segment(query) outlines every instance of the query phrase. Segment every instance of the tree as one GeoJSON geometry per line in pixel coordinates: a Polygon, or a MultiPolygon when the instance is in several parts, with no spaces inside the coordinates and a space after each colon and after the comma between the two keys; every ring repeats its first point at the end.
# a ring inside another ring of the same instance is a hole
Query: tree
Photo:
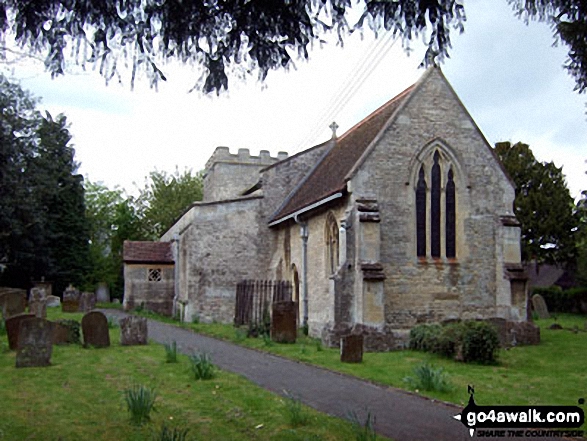
{"type": "Polygon", "coordinates": [[[552,162],[538,162],[527,144],[502,142],[496,144],[495,151],[516,185],[515,214],[521,224],[522,234],[522,260],[526,262],[535,261],[539,264],[543,263],[565,265],[574,264],[576,256],[576,235],[578,224],[578,219],[574,210],[574,203],[567,188],[561,168],[557,168],[552,162]]]}
{"type": "Polygon", "coordinates": [[[57,292],[69,283],[81,283],[87,260],[87,236],[84,223],[83,189],[81,176],[76,174],[77,166],[74,160],[74,151],[69,144],[71,137],[68,130],[66,118],[61,115],[54,120],[48,113],[45,118],[36,110],[37,100],[17,85],[0,76],[0,100],[2,107],[0,118],[0,261],[5,266],[0,276],[0,283],[18,286],[27,287],[32,279],[44,277],[54,282],[57,292]]]}
{"type": "MultiPolygon", "coordinates": [[[[34,54],[42,54],[52,75],[63,74],[68,57],[66,49],[69,44],[73,47],[71,58],[79,64],[94,63],[106,79],[120,78],[119,65],[132,64],[131,85],[138,71],[146,71],[152,85],[166,79],[160,67],[162,63],[170,59],[203,65],[207,72],[196,85],[206,92],[217,91],[228,87],[228,71],[237,70],[245,76],[257,71],[260,79],[264,79],[270,69],[288,68],[292,65],[292,54],[308,58],[308,47],[321,42],[325,34],[335,32],[340,42],[351,32],[368,27],[376,33],[385,29],[401,37],[407,48],[412,38],[424,33],[428,34],[428,48],[424,64],[442,61],[451,46],[450,34],[452,26],[462,33],[465,19],[464,5],[458,0],[369,0],[352,4],[350,0],[293,0],[289,1],[259,0],[166,1],[148,0],[126,0],[114,2],[93,0],[31,2],[27,0],[6,0],[0,4],[0,38],[12,31],[18,44],[34,54]],[[359,20],[352,25],[347,22],[350,11],[361,13],[359,20]]],[[[566,66],[575,79],[578,90],[584,91],[587,85],[587,6],[581,0],[507,0],[519,16],[548,22],[552,25],[555,41],[561,41],[569,46],[569,61],[566,66]]]]}
{"type": "Polygon", "coordinates": [[[581,198],[578,202],[576,208],[577,213],[580,223],[577,235],[577,281],[583,286],[587,286],[587,189],[582,192],[581,198]]]}
{"type": "Polygon", "coordinates": [[[203,194],[203,176],[202,172],[192,175],[191,171],[185,170],[181,174],[177,168],[173,174],[169,174],[163,171],[155,171],[151,172],[144,188],[140,193],[139,200],[142,207],[146,229],[157,238],[170,228],[186,209],[196,201],[202,200],[203,194]]]}
{"type": "Polygon", "coordinates": [[[94,287],[99,283],[106,283],[114,297],[120,297],[123,291],[122,254],[124,240],[145,240],[150,238],[144,227],[144,223],[137,210],[135,199],[126,195],[121,189],[117,188],[111,190],[101,183],[94,183],[87,181],[85,185],[86,191],[86,213],[85,217],[90,231],[90,247],[91,269],[88,273],[86,279],[87,284],[94,287]]]}

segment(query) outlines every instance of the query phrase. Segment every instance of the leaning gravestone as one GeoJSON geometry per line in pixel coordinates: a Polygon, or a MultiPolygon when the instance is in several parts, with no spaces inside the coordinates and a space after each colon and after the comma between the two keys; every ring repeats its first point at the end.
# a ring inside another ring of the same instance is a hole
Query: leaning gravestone
{"type": "Polygon", "coordinates": [[[271,339],[279,343],[295,343],[297,335],[297,303],[292,301],[285,301],[281,302],[276,302],[272,304],[271,339]]]}
{"type": "Polygon", "coordinates": [[[65,312],[78,312],[79,306],[80,292],[71,285],[63,292],[62,311],[65,312]]]}
{"type": "Polygon", "coordinates": [[[121,334],[121,345],[146,345],[148,342],[148,336],[147,319],[143,317],[132,316],[128,316],[121,319],[119,322],[121,334]]]}
{"type": "Polygon", "coordinates": [[[539,294],[534,294],[532,297],[532,303],[533,309],[536,313],[540,319],[546,319],[551,318],[545,301],[543,297],[539,294]]]}
{"type": "Polygon", "coordinates": [[[341,338],[341,362],[354,363],[358,363],[362,362],[363,350],[363,335],[348,335],[341,338]]]}
{"type": "Polygon", "coordinates": [[[5,324],[8,338],[9,348],[11,350],[16,350],[18,346],[18,341],[20,326],[22,321],[31,318],[35,318],[34,314],[19,314],[6,319],[5,324]]]}
{"type": "Polygon", "coordinates": [[[95,308],[96,300],[95,294],[90,292],[84,292],[80,295],[79,300],[79,311],[82,312],[87,313],[91,311],[95,308]]]}
{"type": "Polygon", "coordinates": [[[44,288],[38,288],[36,287],[31,289],[29,300],[29,312],[37,317],[42,318],[47,318],[47,299],[46,292],[44,288]]]}
{"type": "Polygon", "coordinates": [[[16,358],[16,368],[29,367],[38,367],[49,366],[52,352],[52,341],[53,331],[51,322],[41,318],[36,317],[23,320],[20,324],[18,340],[18,348],[16,358]]]}
{"type": "Polygon", "coordinates": [[[12,316],[24,313],[26,308],[26,290],[10,288],[2,288],[0,292],[0,304],[3,316],[5,320],[12,316]]]}
{"type": "Polygon", "coordinates": [[[82,331],[84,342],[84,346],[105,347],[110,346],[108,323],[105,315],[97,310],[86,314],[82,319],[82,331]]]}

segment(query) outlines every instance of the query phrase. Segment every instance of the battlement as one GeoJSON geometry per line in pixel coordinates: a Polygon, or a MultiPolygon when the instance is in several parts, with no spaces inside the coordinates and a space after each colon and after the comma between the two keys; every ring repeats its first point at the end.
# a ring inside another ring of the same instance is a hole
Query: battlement
{"type": "Polygon", "coordinates": [[[252,156],[249,149],[243,148],[238,149],[238,153],[234,154],[230,153],[230,148],[223,146],[217,147],[212,155],[206,163],[206,170],[211,170],[216,163],[226,163],[244,165],[256,165],[265,167],[271,165],[288,157],[288,152],[278,152],[277,157],[272,157],[268,150],[261,150],[258,156],[252,156]]]}

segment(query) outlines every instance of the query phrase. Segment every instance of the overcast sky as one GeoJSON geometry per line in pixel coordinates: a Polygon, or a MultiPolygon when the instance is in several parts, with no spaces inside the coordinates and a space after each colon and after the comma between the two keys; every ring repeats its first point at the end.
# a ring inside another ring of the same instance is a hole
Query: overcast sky
{"type": "MultiPolygon", "coordinates": [[[[91,71],[51,80],[40,62],[21,65],[13,72],[23,86],[42,98],[42,108],[54,114],[65,113],[69,120],[80,171],[92,181],[101,181],[110,187],[120,186],[133,194],[134,182],[142,187],[146,175],[155,168],[172,172],[177,167],[200,171],[217,146],[228,146],[234,154],[240,148],[249,148],[254,155],[264,148],[276,156],[278,151],[287,151],[291,154],[325,140],[331,135],[328,126],[333,120],[338,122],[340,135],[379,106],[416,81],[425,72],[418,68],[423,56],[423,43],[414,40],[412,53],[408,58],[398,41],[386,52],[370,59],[366,56],[384,45],[374,46],[370,33],[366,31],[364,39],[354,37],[347,40],[343,49],[334,45],[313,49],[308,62],[299,61],[295,70],[270,73],[265,84],[260,86],[252,77],[246,83],[233,79],[229,92],[219,97],[187,92],[201,73],[193,66],[168,65],[162,68],[169,81],[160,85],[158,92],[149,88],[146,79],[131,91],[126,77],[122,86],[114,82],[107,86],[99,75],[91,71]],[[347,94],[342,86],[354,74],[350,83],[356,85],[366,72],[370,74],[350,99],[339,99],[347,94]]],[[[467,20],[464,34],[452,34],[453,48],[441,68],[491,145],[499,141],[527,142],[540,161],[552,161],[563,168],[573,198],[587,188],[587,147],[586,96],[573,91],[574,81],[562,67],[566,57],[566,47],[553,47],[552,31],[543,23],[525,24],[514,16],[505,0],[498,2],[485,0],[466,4],[467,20]]]]}

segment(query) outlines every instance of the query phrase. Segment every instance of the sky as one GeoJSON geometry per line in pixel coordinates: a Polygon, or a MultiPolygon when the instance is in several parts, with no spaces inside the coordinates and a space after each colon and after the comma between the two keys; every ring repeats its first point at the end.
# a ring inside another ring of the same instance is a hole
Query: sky
{"type": "MultiPolygon", "coordinates": [[[[217,146],[228,146],[233,154],[240,148],[249,148],[252,155],[268,149],[274,157],[280,150],[292,154],[327,140],[331,135],[329,125],[336,120],[339,136],[381,105],[418,80],[425,71],[418,67],[425,52],[421,39],[414,40],[409,57],[399,42],[381,40],[377,45],[369,31],[361,38],[357,34],[345,40],[344,47],[331,44],[311,50],[309,61],[296,61],[296,69],[270,73],[262,85],[253,76],[244,81],[231,77],[228,94],[206,96],[196,92],[188,93],[201,73],[195,65],[166,64],[162,69],[169,80],[150,90],[146,77],[131,92],[129,76],[106,86],[103,78],[90,68],[52,80],[40,62],[28,60],[13,68],[13,74],[25,88],[43,100],[40,109],[67,116],[81,173],[93,182],[102,182],[111,188],[118,186],[133,194],[144,185],[145,177],[153,170],[201,170],[217,146]]],[[[464,34],[452,33],[450,56],[440,67],[490,144],[505,141],[528,143],[539,161],[553,161],[563,169],[572,197],[577,198],[587,187],[587,106],[587,95],[573,91],[575,82],[563,68],[567,52],[564,46],[553,47],[552,31],[547,24],[523,21],[515,17],[506,1],[477,0],[465,3],[467,18],[464,34]]]]}

